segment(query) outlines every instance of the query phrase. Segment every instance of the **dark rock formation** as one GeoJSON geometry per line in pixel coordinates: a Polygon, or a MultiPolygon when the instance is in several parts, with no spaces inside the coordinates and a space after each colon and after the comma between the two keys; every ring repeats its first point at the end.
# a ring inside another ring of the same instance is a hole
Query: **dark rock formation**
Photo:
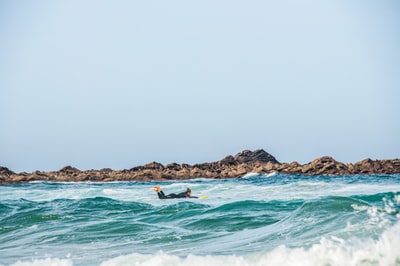
{"type": "Polygon", "coordinates": [[[150,163],[145,165],[144,168],[147,169],[156,170],[160,170],[164,169],[164,166],[160,163],[156,162],[152,162],[150,163]]]}
{"type": "Polygon", "coordinates": [[[215,163],[218,163],[218,165],[231,165],[248,164],[261,163],[265,163],[270,162],[276,164],[280,164],[275,158],[275,157],[265,151],[261,149],[253,151],[247,150],[240,152],[234,156],[230,156],[232,155],[227,156],[223,159],[215,163]]]}
{"type": "Polygon", "coordinates": [[[238,164],[245,163],[263,162],[264,163],[269,162],[277,164],[279,164],[279,163],[275,158],[275,157],[261,149],[253,151],[247,150],[245,150],[239,153],[234,156],[234,159],[238,164]]]}
{"type": "Polygon", "coordinates": [[[0,176],[9,176],[15,174],[14,172],[5,167],[0,167],[0,176]]]}
{"type": "Polygon", "coordinates": [[[66,166],[58,171],[50,172],[44,172],[38,171],[31,173],[21,173],[17,174],[5,167],[0,167],[0,184],[4,184],[22,182],[27,182],[36,180],[51,181],[95,181],[99,182],[118,181],[138,181],[161,180],[181,180],[195,178],[234,178],[241,177],[250,172],[263,173],[279,172],[286,174],[321,175],[376,174],[389,174],[400,173],[400,159],[388,160],[376,160],[366,159],[360,162],[345,164],[337,161],[331,157],[320,157],[309,163],[302,165],[296,162],[288,163],[280,163],[271,155],[263,150],[259,150],[253,151],[245,150],[233,156],[230,155],[219,161],[192,165],[172,163],[165,166],[157,162],[152,162],[143,166],[137,166],[131,169],[119,170],[114,170],[107,168],[99,170],[90,170],[82,171],[71,166],[66,166]]]}
{"type": "Polygon", "coordinates": [[[9,179],[10,181],[10,176],[14,175],[16,174],[7,168],[5,167],[0,167],[0,184],[5,183],[7,183],[9,179]]]}
{"type": "Polygon", "coordinates": [[[65,173],[63,174],[71,175],[76,174],[80,172],[80,170],[71,166],[66,166],[59,170],[60,173],[65,173]]]}
{"type": "Polygon", "coordinates": [[[390,173],[399,173],[400,163],[400,159],[390,160],[372,160],[368,158],[366,159],[361,161],[354,164],[348,164],[347,166],[349,170],[351,173],[360,174],[373,174],[377,173],[381,174],[390,173]]]}

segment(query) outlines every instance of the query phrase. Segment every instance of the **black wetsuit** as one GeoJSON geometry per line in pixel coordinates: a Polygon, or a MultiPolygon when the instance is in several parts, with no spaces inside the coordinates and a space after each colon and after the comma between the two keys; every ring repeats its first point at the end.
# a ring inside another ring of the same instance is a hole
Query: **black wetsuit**
{"type": "Polygon", "coordinates": [[[172,193],[168,195],[165,195],[163,191],[158,192],[157,194],[160,200],[161,199],[165,199],[182,198],[198,198],[194,196],[190,196],[185,192],[183,192],[178,194],[172,193]]]}

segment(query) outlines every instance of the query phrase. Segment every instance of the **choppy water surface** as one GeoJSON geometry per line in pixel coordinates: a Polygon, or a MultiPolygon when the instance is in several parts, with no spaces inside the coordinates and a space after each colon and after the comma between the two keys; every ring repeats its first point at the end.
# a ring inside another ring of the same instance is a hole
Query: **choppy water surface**
{"type": "Polygon", "coordinates": [[[42,182],[0,186],[0,265],[226,265],[400,265],[400,175],[338,176],[340,177],[275,175],[270,176],[254,174],[240,179],[216,180],[201,179],[181,182],[164,182],[66,183],[50,183],[42,182]],[[166,193],[183,191],[189,186],[194,195],[208,195],[206,199],[183,199],[159,200],[152,189],[153,185],[160,185],[166,193]]]}

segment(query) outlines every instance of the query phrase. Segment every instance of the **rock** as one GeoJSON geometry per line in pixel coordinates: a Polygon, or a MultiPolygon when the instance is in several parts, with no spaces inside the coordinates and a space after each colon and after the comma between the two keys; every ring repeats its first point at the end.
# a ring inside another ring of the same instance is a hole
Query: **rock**
{"type": "Polygon", "coordinates": [[[160,170],[164,169],[164,166],[160,163],[156,162],[152,162],[150,163],[145,165],[144,168],[147,169],[156,170],[160,170]]]}
{"type": "Polygon", "coordinates": [[[176,171],[181,169],[181,165],[180,165],[176,163],[170,163],[172,164],[168,164],[164,167],[169,170],[174,170],[176,171]]]}
{"type": "Polygon", "coordinates": [[[303,174],[316,175],[332,175],[336,173],[343,174],[347,174],[348,172],[348,167],[344,164],[337,161],[331,157],[325,156],[316,159],[310,163],[305,165],[301,167],[301,171],[303,174]]]}
{"type": "Polygon", "coordinates": [[[245,150],[239,153],[234,156],[234,160],[238,163],[247,163],[262,162],[267,163],[265,162],[270,162],[278,164],[280,163],[270,154],[261,149],[253,151],[247,150],[245,150]]]}
{"type": "Polygon", "coordinates": [[[371,174],[375,173],[386,174],[399,173],[398,171],[400,167],[400,161],[399,159],[391,160],[373,160],[369,158],[368,158],[354,164],[350,164],[348,165],[349,169],[351,169],[353,173],[358,174],[371,174]]]}
{"type": "Polygon", "coordinates": [[[15,173],[7,168],[5,167],[0,167],[0,176],[7,176],[14,175],[15,173]]]}
{"type": "Polygon", "coordinates": [[[223,159],[218,162],[220,166],[221,165],[233,165],[237,164],[237,160],[234,160],[236,159],[232,156],[231,155],[227,156],[223,159]]]}
{"type": "Polygon", "coordinates": [[[134,172],[139,171],[144,169],[144,167],[142,166],[138,166],[134,167],[128,170],[131,172],[134,172]]]}
{"type": "Polygon", "coordinates": [[[65,181],[100,181],[104,182],[115,181],[140,181],[163,180],[183,180],[195,178],[236,178],[241,177],[248,173],[267,173],[278,172],[286,174],[321,175],[370,174],[391,174],[400,173],[400,159],[388,160],[373,160],[369,158],[355,163],[344,164],[328,156],[318,158],[309,163],[302,165],[296,162],[288,163],[280,163],[271,155],[263,150],[245,150],[233,156],[229,155],[219,161],[192,165],[172,163],[165,166],[157,162],[152,162],[143,166],[139,166],[126,170],[113,170],[109,168],[104,168],[100,170],[94,170],[82,171],[71,166],[67,166],[55,172],[48,172],[36,171],[32,173],[24,173],[17,174],[4,167],[0,167],[0,184],[4,184],[22,182],[27,182],[35,180],[42,180],[58,182],[65,181]]]}
{"type": "Polygon", "coordinates": [[[67,165],[69,166],[66,166],[59,170],[60,173],[63,173],[69,175],[76,174],[80,172],[80,170],[71,166],[67,165]]]}

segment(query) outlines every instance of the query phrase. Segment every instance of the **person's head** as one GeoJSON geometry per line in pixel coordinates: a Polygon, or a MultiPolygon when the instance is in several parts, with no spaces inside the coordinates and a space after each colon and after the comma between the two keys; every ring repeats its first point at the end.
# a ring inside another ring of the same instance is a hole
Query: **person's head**
{"type": "Polygon", "coordinates": [[[188,189],[187,187],[186,194],[190,196],[191,195],[191,191],[189,187],[188,189]]]}
{"type": "Polygon", "coordinates": [[[161,190],[160,186],[154,186],[153,189],[154,191],[158,192],[162,191],[161,190]]]}

